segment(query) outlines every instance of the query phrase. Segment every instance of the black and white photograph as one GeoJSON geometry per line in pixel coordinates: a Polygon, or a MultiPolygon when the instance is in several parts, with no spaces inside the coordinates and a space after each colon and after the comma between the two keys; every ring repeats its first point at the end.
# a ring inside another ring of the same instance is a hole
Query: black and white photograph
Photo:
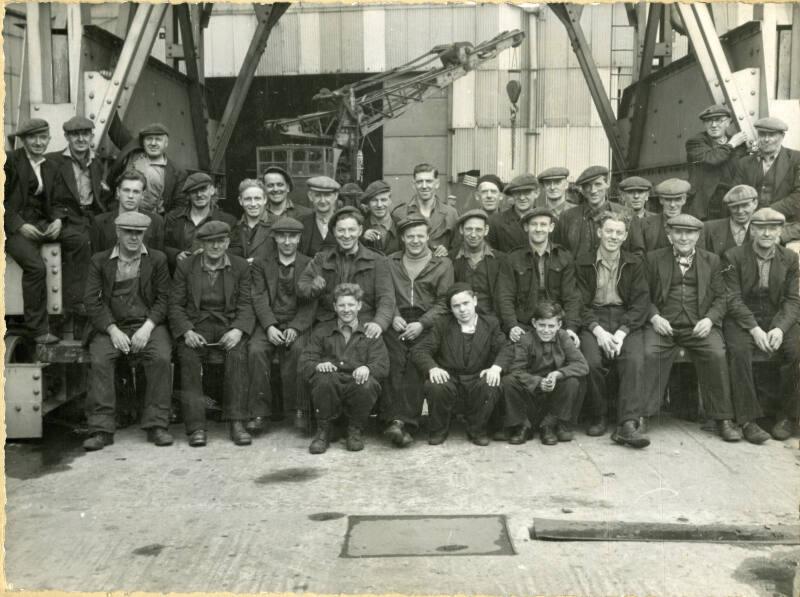
{"type": "Polygon", "coordinates": [[[487,595],[746,597],[800,597],[800,3],[406,3],[400,2],[173,3],[5,2],[3,7],[4,109],[4,592],[487,595]]]}

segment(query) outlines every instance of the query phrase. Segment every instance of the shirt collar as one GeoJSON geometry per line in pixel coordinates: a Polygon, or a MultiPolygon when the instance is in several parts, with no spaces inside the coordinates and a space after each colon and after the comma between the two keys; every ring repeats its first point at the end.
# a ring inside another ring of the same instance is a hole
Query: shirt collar
{"type": "Polygon", "coordinates": [[[32,166],[36,167],[42,163],[46,160],[45,156],[36,157],[32,156],[25,148],[25,153],[29,162],[30,162],[32,166]]]}
{"type": "MultiPolygon", "coordinates": [[[[547,244],[544,250],[541,254],[547,256],[551,255],[552,249],[552,245],[550,241],[548,240],[547,244]]],[[[528,246],[531,255],[539,255],[539,254],[529,243],[528,246]]]]}
{"type": "Polygon", "coordinates": [[[754,242],[753,246],[753,250],[758,260],[767,261],[771,260],[775,257],[777,250],[775,244],[765,254],[762,249],[758,249],[754,242]]]}
{"type": "Polygon", "coordinates": [[[345,327],[350,327],[352,333],[354,333],[360,329],[361,329],[361,325],[358,319],[356,321],[354,325],[344,324],[337,318],[336,322],[337,324],[337,328],[340,332],[345,327]]]}
{"type": "MultiPolygon", "coordinates": [[[[120,258],[119,244],[114,246],[108,259],[120,258]]],[[[140,255],[147,255],[148,253],[146,246],[143,244],[140,251],[140,255]]]]}
{"type": "MultiPolygon", "coordinates": [[[[491,246],[484,242],[482,252],[481,254],[482,258],[488,256],[494,257],[495,254],[491,246]]],[[[468,258],[471,254],[465,251],[464,247],[462,245],[455,257],[456,259],[463,258],[468,258]]]]}
{"type": "MultiPolygon", "coordinates": [[[[62,155],[71,159],[74,161],[79,161],[73,155],[70,150],[69,146],[67,146],[62,153],[62,155]]],[[[87,166],[92,163],[95,157],[95,152],[91,147],[89,150],[89,157],[86,163],[87,166]]]]}
{"type": "Polygon", "coordinates": [[[611,268],[618,264],[620,260],[621,256],[621,252],[617,252],[615,256],[609,261],[604,255],[604,254],[599,247],[596,253],[596,257],[595,264],[602,263],[611,268]]]}
{"type": "Polygon", "coordinates": [[[231,267],[231,262],[229,257],[226,252],[221,263],[215,266],[210,265],[206,262],[205,255],[201,255],[201,266],[204,271],[214,271],[224,269],[231,267]]]}
{"type": "Polygon", "coordinates": [[[475,333],[478,321],[478,316],[477,311],[473,317],[470,321],[466,323],[462,323],[457,320],[461,329],[461,333],[475,333]]]}

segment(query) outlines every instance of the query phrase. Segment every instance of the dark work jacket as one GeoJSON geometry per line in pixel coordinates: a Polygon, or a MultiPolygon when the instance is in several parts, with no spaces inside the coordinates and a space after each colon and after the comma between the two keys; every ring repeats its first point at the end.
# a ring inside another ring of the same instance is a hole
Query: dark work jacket
{"type": "MultiPolygon", "coordinates": [[[[271,308],[276,296],[279,282],[279,263],[277,251],[265,259],[254,260],[251,266],[252,282],[253,307],[258,322],[265,330],[273,325],[277,326],[278,322],[271,308]]],[[[286,326],[302,333],[309,329],[313,323],[316,301],[310,300],[304,300],[297,296],[297,310],[293,319],[286,326]]],[[[294,265],[295,290],[302,273],[310,260],[310,258],[297,252],[294,265]]]]}
{"type": "MultiPolygon", "coordinates": [[[[195,241],[191,244],[187,245],[184,238],[183,232],[185,223],[190,220],[190,213],[191,207],[173,210],[166,215],[165,222],[164,247],[169,260],[170,266],[174,269],[178,254],[184,251],[190,251],[194,249],[198,241],[195,241]]],[[[235,218],[229,214],[217,208],[212,210],[204,221],[200,225],[209,221],[221,221],[226,223],[233,229],[236,224],[235,218]]]]}
{"type": "MultiPolygon", "coordinates": [[[[697,299],[698,314],[700,318],[709,318],[715,326],[721,326],[726,310],[726,293],[720,265],[721,261],[719,256],[697,247],[693,262],[697,272],[697,299]]],[[[646,261],[651,300],[651,307],[648,319],[661,312],[665,306],[669,295],[672,277],[674,268],[678,266],[671,247],[660,249],[647,254],[646,261]]]]}
{"type": "MultiPolygon", "coordinates": [[[[774,314],[769,328],[779,328],[785,333],[800,320],[800,267],[797,253],[780,246],[776,246],[776,253],[771,264],[769,276],[769,300],[774,314]]],[[[758,326],[755,316],[745,302],[746,297],[758,289],[759,281],[758,267],[752,243],[730,249],[726,252],[724,258],[723,273],[727,289],[728,305],[727,315],[745,330],[749,331],[758,326]]]]}
{"type": "MultiPolygon", "coordinates": [[[[731,231],[729,218],[706,221],[702,235],[698,245],[700,245],[702,240],[705,249],[723,258],[725,252],[729,249],[737,246],[734,239],[731,231]]],[[[748,226],[743,243],[744,244],[751,242],[748,226]]]]}
{"type": "Polygon", "coordinates": [[[271,226],[266,219],[260,220],[256,225],[256,231],[251,240],[250,229],[244,217],[242,217],[232,230],[231,235],[231,241],[228,252],[246,259],[255,261],[269,258],[275,251],[275,247],[274,242],[271,236],[271,226]]]}
{"type": "Polygon", "coordinates": [[[402,307],[416,307],[426,312],[418,320],[426,329],[431,327],[438,319],[447,313],[448,309],[446,296],[448,291],[453,284],[453,268],[449,258],[432,256],[430,260],[412,282],[403,263],[403,252],[396,252],[387,259],[394,288],[397,314],[402,307]]]}
{"type": "Polygon", "coordinates": [[[516,212],[513,206],[501,212],[497,212],[491,216],[488,223],[489,229],[487,236],[488,243],[495,249],[505,253],[510,254],[513,250],[527,246],[528,242],[528,235],[523,229],[516,212]]]}
{"type": "MultiPolygon", "coordinates": [[[[508,257],[512,276],[499,276],[498,292],[499,314],[506,334],[515,326],[529,327],[538,301],[538,274],[531,258],[532,252],[529,246],[512,252],[508,257]]],[[[560,304],[564,310],[564,326],[573,331],[577,331],[580,323],[580,296],[576,284],[574,259],[564,247],[551,243],[551,251],[546,274],[546,294],[547,298],[560,304]]]]}
{"type": "Polygon", "coordinates": [[[643,219],[641,224],[643,240],[646,253],[658,249],[671,246],[666,233],[664,214],[657,214],[643,219]]]}
{"type": "MultiPolygon", "coordinates": [[[[118,215],[118,206],[114,205],[112,210],[95,217],[90,236],[93,252],[105,251],[112,248],[117,244],[116,227],[114,222],[118,215]]],[[[144,235],[144,245],[149,249],[154,249],[164,252],[164,220],[160,215],[153,213],[149,215],[151,222],[144,235]]]]}
{"type": "MultiPolygon", "coordinates": [[[[79,223],[83,221],[83,210],[80,205],[80,199],[71,158],[67,158],[60,152],[54,152],[46,155],[56,164],[57,171],[51,196],[52,214],[53,219],[61,219],[65,225],[68,221],[79,223]]],[[[92,205],[93,216],[107,211],[104,199],[104,168],[98,156],[95,156],[89,166],[90,177],[94,201],[92,205]]]]}
{"type": "MultiPolygon", "coordinates": [[[[362,235],[360,242],[365,246],[383,255],[387,256],[398,251],[402,250],[400,239],[398,235],[396,226],[393,219],[391,227],[383,238],[379,241],[367,241],[362,235]]],[[[368,229],[373,229],[375,225],[372,220],[372,216],[368,214],[362,227],[365,233],[368,229]]]]}
{"type": "Polygon", "coordinates": [[[735,169],[735,161],[746,154],[747,148],[745,143],[734,149],[730,144],[719,145],[706,132],[702,132],[688,139],[685,145],[688,167],[688,177],[694,196],[687,208],[687,212],[704,221],[710,218],[718,218],[725,215],[725,209],[722,201],[724,194],[731,188],[735,169]]]}
{"type": "Polygon", "coordinates": [[[330,362],[336,366],[339,372],[351,373],[360,366],[368,366],[371,378],[384,379],[389,375],[389,357],[383,338],[370,339],[365,335],[363,324],[359,323],[357,329],[353,331],[349,342],[345,345],[337,324],[337,319],[321,323],[315,328],[301,354],[298,364],[298,369],[307,381],[316,373],[316,365],[325,362],[330,362]]]}
{"type": "Polygon", "coordinates": [[[451,313],[439,318],[436,322],[411,349],[412,359],[422,377],[427,379],[429,371],[436,367],[444,369],[452,375],[472,375],[494,365],[499,365],[504,371],[511,365],[507,354],[501,355],[508,342],[497,319],[479,314],[468,361],[463,359],[463,336],[459,322],[451,313]]]}
{"type": "Polygon", "coordinates": [[[322,239],[317,226],[315,213],[304,214],[299,220],[303,225],[303,229],[298,250],[305,255],[312,257],[317,252],[327,248],[331,248],[336,246],[336,241],[332,230],[329,229],[326,239],[322,239]],[[317,245],[316,250],[312,250],[312,245],[316,241],[317,245]]]}
{"type": "MultiPolygon", "coordinates": [[[[558,221],[551,237],[554,243],[559,244],[569,250],[577,260],[583,252],[594,257],[599,246],[599,239],[596,232],[595,225],[590,219],[589,215],[591,207],[588,202],[584,202],[564,212],[558,221]]],[[[643,256],[645,251],[645,247],[640,218],[632,218],[627,238],[622,247],[625,251],[643,256]]],[[[630,210],[619,204],[607,201],[605,206],[613,212],[630,214],[630,210]]]]}
{"type": "MultiPolygon", "coordinates": [[[[629,333],[642,327],[645,323],[650,310],[650,297],[644,263],[641,257],[622,250],[619,263],[617,290],[623,302],[623,306],[626,310],[619,327],[624,332],[629,333]]],[[[597,314],[593,305],[597,287],[596,255],[583,254],[577,262],[577,285],[580,291],[582,299],[582,309],[581,316],[583,328],[591,332],[599,324],[597,314]]],[[[618,330],[605,330],[613,334],[618,330]]]]}
{"type": "MultiPolygon", "coordinates": [[[[202,276],[207,274],[202,271],[201,263],[202,253],[189,257],[179,262],[175,272],[174,281],[169,303],[169,323],[174,338],[178,339],[194,327],[194,322],[199,318],[202,290],[202,276]]],[[[224,313],[231,329],[236,328],[248,335],[252,334],[255,323],[251,292],[251,277],[247,261],[234,255],[229,255],[231,266],[224,269],[221,274],[225,298],[225,308],[224,313]]]]}
{"type": "Polygon", "coordinates": [[[561,329],[557,333],[553,343],[552,355],[554,360],[554,366],[552,370],[543,370],[540,365],[544,350],[540,339],[534,330],[522,336],[518,342],[512,345],[513,357],[508,374],[518,379],[530,393],[534,393],[539,387],[540,381],[552,371],[560,371],[567,378],[581,377],[588,374],[589,368],[586,359],[565,330],[561,329]]]}
{"type": "MultiPolygon", "coordinates": [[[[88,316],[92,324],[91,329],[87,329],[86,343],[97,333],[106,333],[107,328],[115,322],[110,306],[110,302],[117,271],[118,259],[110,259],[113,248],[94,254],[90,261],[85,291],[84,302],[88,316]]],[[[165,253],[154,249],[148,249],[148,253],[141,256],[139,276],[139,290],[141,297],[148,309],[147,318],[157,325],[166,324],[171,284],[165,253]]]]}
{"type": "MultiPolygon", "coordinates": [[[[493,312],[492,314],[499,317],[499,289],[501,277],[508,277],[513,276],[513,274],[508,256],[500,251],[495,250],[493,255],[484,255],[484,262],[486,263],[489,295],[493,304],[493,312]]],[[[453,265],[454,273],[454,281],[459,282],[464,281],[463,274],[469,266],[465,257],[457,259],[456,256],[462,248],[460,247],[450,251],[450,259],[453,265]]]]}
{"type": "Polygon", "coordinates": [[[772,190],[770,198],[763,195],[764,189],[765,175],[758,155],[747,155],[736,162],[735,184],[745,184],[753,187],[758,191],[760,207],[770,207],[784,214],[789,222],[800,220],[800,151],[790,149],[782,147],[770,170],[775,174],[775,186],[772,190]]]}
{"type": "MultiPolygon", "coordinates": [[[[7,234],[16,232],[25,223],[36,223],[32,222],[26,222],[22,215],[29,202],[40,200],[29,194],[30,181],[36,177],[24,148],[19,148],[6,155],[6,161],[4,165],[5,180],[4,187],[4,228],[7,234]]],[[[53,188],[58,167],[57,163],[48,158],[40,165],[43,184],[43,190],[41,211],[47,221],[52,221],[51,208],[51,200],[53,188]]]]}

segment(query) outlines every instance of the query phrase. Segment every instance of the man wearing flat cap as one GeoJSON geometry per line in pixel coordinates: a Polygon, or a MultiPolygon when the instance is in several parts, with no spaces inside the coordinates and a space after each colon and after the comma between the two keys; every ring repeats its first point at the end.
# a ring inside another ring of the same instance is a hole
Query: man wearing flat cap
{"type": "Polygon", "coordinates": [[[735,162],[747,153],[749,138],[743,130],[730,135],[731,121],[731,112],[728,107],[717,103],[702,111],[699,115],[705,130],[687,140],[685,145],[687,161],[689,165],[688,178],[695,195],[689,211],[702,221],[724,217],[725,213],[721,200],[723,195],[730,186],[735,170],[735,162]]]}
{"type": "Polygon", "coordinates": [[[237,224],[234,217],[215,206],[213,201],[214,189],[214,182],[209,174],[202,172],[197,172],[187,176],[181,192],[188,198],[189,203],[188,207],[175,209],[167,214],[165,225],[165,250],[172,268],[179,262],[194,254],[201,248],[195,237],[199,229],[206,223],[212,221],[224,222],[231,228],[237,224]]]}
{"type": "Polygon", "coordinates": [[[331,218],[338,208],[338,193],[340,186],[338,182],[326,176],[316,176],[307,180],[308,191],[307,196],[314,212],[298,218],[304,228],[300,243],[299,251],[305,255],[312,256],[324,248],[335,247],[336,243],[330,224],[331,218]]]}
{"type": "Polygon", "coordinates": [[[527,244],[527,235],[522,226],[522,217],[533,209],[536,200],[540,192],[540,186],[536,177],[531,174],[526,174],[515,177],[507,184],[503,193],[512,199],[514,205],[503,211],[495,213],[490,217],[488,241],[493,248],[508,254],[512,251],[527,244]]]}
{"type": "Polygon", "coordinates": [[[267,201],[265,188],[262,182],[256,179],[245,179],[239,184],[238,193],[238,200],[243,212],[242,216],[232,231],[231,245],[229,249],[230,253],[244,258],[252,265],[256,260],[264,259],[271,255],[274,248],[270,232],[270,224],[266,216],[266,209],[267,201]]]}
{"type": "Polygon", "coordinates": [[[670,246],[667,231],[666,221],[682,213],[687,201],[688,194],[691,189],[687,181],[675,178],[671,178],[661,182],[655,187],[654,192],[658,199],[662,209],[661,213],[648,217],[641,221],[642,236],[646,253],[661,248],[670,246]]]}
{"type": "Polygon", "coordinates": [[[499,282],[501,276],[513,276],[507,255],[492,248],[486,240],[489,230],[487,213],[479,209],[464,212],[458,219],[458,228],[461,245],[450,252],[450,258],[453,265],[455,282],[468,284],[477,298],[479,312],[484,315],[488,315],[499,318],[499,304],[498,300],[499,282]]]}
{"type": "Polygon", "coordinates": [[[392,189],[384,180],[378,180],[369,184],[361,196],[361,204],[366,207],[366,213],[364,225],[364,230],[361,241],[365,246],[387,256],[401,249],[395,221],[391,216],[392,206],[392,189]]]}
{"type": "Polygon", "coordinates": [[[671,246],[658,249],[647,254],[647,272],[652,303],[648,314],[649,324],[644,328],[645,348],[646,391],[642,395],[643,402],[638,405],[625,405],[625,420],[658,414],[669,379],[672,366],[680,348],[685,349],[695,365],[698,378],[703,389],[703,405],[707,416],[716,422],[717,430],[722,439],[729,442],[740,441],[741,434],[731,421],[734,417],[722,324],[726,309],[725,285],[720,266],[720,257],[697,246],[704,223],[689,214],[680,214],[667,220],[667,229],[671,246]]]}
{"type": "Polygon", "coordinates": [[[294,182],[290,174],[284,169],[276,165],[270,165],[263,172],[263,178],[268,200],[266,212],[267,222],[271,223],[284,216],[291,217],[300,221],[305,216],[313,212],[307,207],[294,204],[288,194],[294,190],[294,182]]]}
{"type": "Polygon", "coordinates": [[[568,201],[567,192],[569,185],[568,179],[569,171],[567,168],[559,167],[553,167],[545,170],[538,175],[537,180],[541,185],[542,191],[534,203],[534,207],[546,207],[552,211],[559,218],[564,211],[575,206],[568,201]]]}
{"type": "Polygon", "coordinates": [[[631,211],[633,217],[643,219],[657,214],[647,210],[647,204],[652,187],[652,183],[647,179],[636,176],[625,178],[620,182],[618,187],[620,192],[621,203],[631,211]]]}
{"type": "Polygon", "coordinates": [[[503,190],[504,186],[501,179],[497,176],[493,174],[486,174],[479,177],[477,182],[475,195],[479,208],[486,212],[490,217],[504,208],[504,199],[503,190]]]}
{"type": "Polygon", "coordinates": [[[206,446],[207,430],[202,379],[203,363],[224,361],[223,402],[222,418],[230,422],[230,439],[237,445],[249,445],[252,440],[244,425],[250,414],[247,409],[248,383],[247,338],[252,334],[255,323],[251,293],[251,276],[247,261],[234,255],[227,254],[230,238],[230,226],[224,222],[212,220],[203,224],[197,231],[197,239],[203,250],[178,262],[169,304],[169,324],[176,343],[180,368],[182,412],[190,447],[206,446]]]}
{"type": "Polygon", "coordinates": [[[148,124],[140,129],[135,138],[115,113],[109,128],[109,138],[121,151],[111,166],[108,180],[115,181],[125,170],[134,169],[145,175],[147,182],[146,191],[141,208],[145,212],[153,212],[163,215],[175,209],[187,207],[188,201],[182,190],[187,173],[166,155],[169,144],[169,131],[165,125],[157,122],[148,124]]]}
{"type": "Polygon", "coordinates": [[[736,185],[724,195],[723,202],[727,209],[729,217],[705,222],[703,237],[705,244],[705,249],[722,257],[727,250],[750,241],[749,228],[752,215],[758,208],[758,192],[753,188],[746,185],[736,185]]]}
{"type": "Polygon", "coordinates": [[[28,335],[38,343],[56,343],[59,339],[49,332],[47,310],[46,267],[41,256],[41,244],[56,241],[60,235],[62,222],[52,218],[50,200],[57,166],[44,156],[50,139],[49,123],[41,119],[31,119],[21,124],[14,135],[23,143],[21,147],[8,154],[4,166],[5,177],[4,196],[6,251],[22,268],[22,289],[24,317],[28,335]]]}
{"type": "Polygon", "coordinates": [[[762,208],[754,213],[749,224],[752,241],[726,251],[723,270],[728,294],[728,311],[723,327],[728,353],[731,377],[732,395],[736,420],[742,427],[744,438],[753,443],[762,443],[770,437],[759,425],[761,418],[772,409],[774,422],[771,432],[772,438],[782,441],[791,437],[800,411],[800,270],[797,253],[778,245],[785,219],[783,214],[770,208],[762,208]],[[774,407],[765,403],[766,392],[756,390],[753,375],[753,355],[757,350],[779,365],[780,395],[774,407]]]}
{"type": "Polygon", "coordinates": [[[86,340],[91,357],[89,372],[86,411],[90,436],[83,445],[87,451],[94,451],[114,443],[116,399],[114,379],[116,362],[121,358],[143,365],[146,385],[141,425],[147,432],[148,441],[158,446],[168,446],[174,441],[168,430],[171,396],[170,370],[172,346],[166,323],[171,284],[166,257],[161,251],[143,245],[144,234],[151,222],[149,216],[133,211],[118,214],[115,220],[118,243],[111,249],[96,253],[90,261],[84,302],[92,325],[86,340]]]}
{"type": "Polygon", "coordinates": [[[364,191],[358,183],[353,182],[349,182],[343,185],[342,185],[339,191],[339,201],[342,207],[349,206],[359,208],[362,203],[361,199],[364,191]]]}
{"type": "Polygon", "coordinates": [[[251,266],[253,306],[256,318],[255,330],[249,341],[248,354],[250,381],[248,396],[249,409],[247,429],[250,433],[264,431],[275,402],[270,391],[271,366],[274,355],[279,355],[283,412],[293,415],[296,428],[304,429],[308,427],[309,406],[306,394],[302,392],[304,381],[298,378],[298,359],[312,327],[316,301],[300,299],[296,291],[300,276],[311,259],[297,251],[303,229],[302,223],[292,218],[282,217],[271,225],[271,252],[265,257],[254,260],[251,266]]]}
{"type": "Polygon", "coordinates": [[[379,415],[384,420],[392,421],[384,433],[398,447],[408,446],[414,440],[407,428],[418,429],[423,403],[422,380],[411,358],[411,351],[423,333],[431,328],[439,318],[447,314],[446,297],[447,291],[453,284],[453,267],[448,257],[437,257],[429,246],[429,235],[430,225],[427,219],[417,213],[398,222],[398,231],[403,243],[403,251],[396,252],[387,259],[393,283],[396,306],[391,327],[384,336],[390,359],[389,377],[379,415]]]}

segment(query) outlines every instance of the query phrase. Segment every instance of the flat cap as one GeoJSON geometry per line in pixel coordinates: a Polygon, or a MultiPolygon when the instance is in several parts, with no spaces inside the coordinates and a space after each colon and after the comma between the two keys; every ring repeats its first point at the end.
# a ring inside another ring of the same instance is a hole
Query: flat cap
{"type": "Polygon", "coordinates": [[[151,222],[151,218],[142,213],[136,212],[125,212],[117,216],[117,217],[114,221],[115,225],[120,228],[134,230],[143,231],[147,229],[151,222]]]}
{"type": "Polygon", "coordinates": [[[457,282],[451,286],[448,290],[446,294],[446,298],[448,307],[449,308],[451,299],[456,295],[468,291],[474,294],[474,290],[470,284],[465,282],[457,282]]]}
{"type": "Polygon", "coordinates": [[[688,194],[691,189],[690,183],[684,180],[676,178],[671,178],[661,182],[655,187],[654,191],[657,196],[664,197],[670,197],[688,194]]]}
{"type": "Polygon", "coordinates": [[[303,224],[297,220],[287,216],[285,216],[278,219],[271,227],[271,231],[274,232],[302,233],[304,229],[303,224]]]}
{"type": "Polygon", "coordinates": [[[482,209],[473,209],[463,213],[457,220],[457,225],[460,226],[469,219],[474,218],[480,218],[487,222],[489,218],[488,214],[482,209]]]}
{"type": "Polygon", "coordinates": [[[493,174],[486,174],[479,177],[477,181],[476,187],[479,187],[483,182],[487,182],[492,184],[496,186],[499,191],[502,191],[504,186],[502,180],[497,176],[493,174]]]}
{"type": "Polygon", "coordinates": [[[74,116],[65,122],[62,128],[65,133],[87,130],[93,130],[95,126],[94,122],[91,120],[82,116],[74,116]]]}
{"type": "Polygon", "coordinates": [[[360,200],[362,204],[366,204],[373,198],[379,194],[392,191],[389,184],[382,180],[377,180],[372,182],[367,186],[362,195],[360,200]]]}
{"type": "Polygon", "coordinates": [[[293,180],[291,176],[286,170],[279,166],[275,165],[269,165],[263,172],[263,177],[265,178],[267,174],[274,173],[280,174],[284,179],[289,188],[291,192],[294,188],[294,184],[293,180]]]}
{"type": "Polygon", "coordinates": [[[781,213],[771,208],[767,207],[758,210],[752,215],[750,223],[752,225],[780,225],[785,224],[785,216],[781,213]]]}
{"type": "Polygon", "coordinates": [[[404,218],[397,223],[398,234],[402,235],[406,229],[417,226],[422,225],[428,225],[428,220],[424,217],[418,214],[412,214],[405,218],[404,218]]]}
{"type": "Polygon", "coordinates": [[[347,217],[352,217],[361,225],[364,219],[360,210],[353,206],[346,206],[337,210],[330,219],[329,227],[333,229],[340,218],[341,219],[347,217]]]}
{"type": "Polygon", "coordinates": [[[722,104],[715,104],[710,106],[705,109],[698,115],[701,120],[705,120],[719,116],[724,116],[731,117],[732,114],[729,108],[722,104]]]}
{"type": "Polygon", "coordinates": [[[523,190],[538,189],[539,187],[539,183],[536,177],[531,174],[524,174],[513,178],[502,191],[506,194],[511,194],[515,192],[523,190]]]}
{"type": "Polygon", "coordinates": [[[361,186],[354,182],[350,182],[341,186],[340,191],[340,195],[351,196],[360,196],[363,192],[361,186]]]}
{"type": "Polygon", "coordinates": [[[213,220],[205,223],[199,228],[196,234],[196,238],[201,241],[229,237],[230,235],[230,226],[226,223],[221,221],[213,220]]]}
{"type": "Polygon", "coordinates": [[[648,191],[652,189],[653,185],[648,179],[636,176],[632,176],[624,179],[619,184],[619,189],[623,191],[632,191],[637,190],[648,191]]]}
{"type": "Polygon", "coordinates": [[[755,129],[776,132],[786,132],[788,129],[788,125],[781,119],[773,117],[765,117],[755,121],[753,125],[755,129]]]}
{"type": "Polygon", "coordinates": [[[336,192],[339,190],[341,185],[332,178],[325,176],[315,176],[307,180],[307,184],[308,190],[326,193],[336,192]]]}
{"type": "Polygon", "coordinates": [[[209,185],[213,185],[215,183],[209,174],[202,172],[196,172],[189,175],[186,179],[182,188],[182,193],[187,193],[202,189],[209,185]]]}
{"type": "Polygon", "coordinates": [[[747,185],[736,185],[725,194],[722,201],[728,206],[744,203],[758,198],[758,193],[755,188],[747,185]]]}
{"type": "Polygon", "coordinates": [[[165,125],[161,123],[156,122],[147,125],[141,129],[140,128],[139,135],[140,138],[151,135],[165,135],[169,136],[169,131],[165,125]]]}
{"type": "Polygon", "coordinates": [[[538,179],[540,182],[544,180],[553,179],[560,179],[567,178],[570,172],[567,168],[561,167],[552,167],[545,170],[538,175],[538,179]]]}
{"type": "Polygon", "coordinates": [[[578,186],[588,183],[599,177],[603,177],[607,178],[609,174],[608,167],[596,165],[597,166],[591,166],[585,169],[576,180],[575,183],[578,186]]]}
{"type": "Polygon", "coordinates": [[[667,226],[671,228],[692,230],[697,231],[702,230],[704,226],[703,222],[689,214],[679,214],[679,215],[672,217],[667,220],[667,226]]]}
{"type": "Polygon", "coordinates": [[[554,211],[549,208],[545,207],[537,207],[522,216],[521,223],[524,224],[528,222],[531,218],[542,216],[546,216],[550,218],[552,222],[556,222],[558,218],[554,211]]]}
{"type": "Polygon", "coordinates": [[[21,137],[42,132],[46,132],[49,131],[49,123],[45,120],[38,118],[33,118],[22,122],[14,133],[14,136],[21,137]]]}

